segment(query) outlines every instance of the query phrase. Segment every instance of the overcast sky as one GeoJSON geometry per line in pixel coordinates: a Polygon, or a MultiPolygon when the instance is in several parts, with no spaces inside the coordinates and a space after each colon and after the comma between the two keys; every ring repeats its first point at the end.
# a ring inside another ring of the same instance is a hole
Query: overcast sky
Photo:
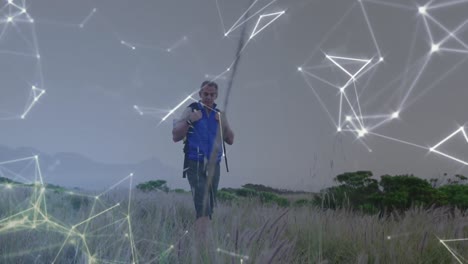
{"type": "MultiPolygon", "coordinates": [[[[467,71],[468,29],[463,24],[468,17],[468,3],[445,6],[437,6],[447,1],[432,1],[428,7],[420,9],[426,2],[393,1],[305,0],[257,0],[249,13],[253,18],[224,36],[248,8],[250,0],[97,0],[93,1],[57,0],[13,1],[13,6],[2,0],[0,46],[0,91],[1,143],[13,147],[33,147],[47,153],[76,152],[100,162],[113,163],[131,163],[155,157],[165,164],[182,171],[182,143],[172,143],[172,119],[181,115],[182,107],[161,124],[161,119],[204,81],[222,73],[233,61],[243,26],[250,37],[260,15],[264,15],[257,29],[269,24],[251,39],[243,49],[229,100],[227,115],[235,134],[235,143],[227,149],[230,172],[222,171],[221,186],[237,186],[247,183],[260,183],[276,187],[318,190],[331,184],[333,177],[344,171],[371,170],[377,175],[409,173],[428,178],[438,177],[445,172],[451,174],[468,172],[463,162],[468,162],[468,143],[461,131],[436,149],[456,160],[428,150],[467,123],[468,103],[467,71]],[[35,85],[37,101],[23,119],[19,118],[34,100],[31,89],[35,85]],[[268,24],[275,16],[269,14],[284,11],[283,15],[268,24]],[[346,83],[346,99],[339,93],[346,83]],[[134,106],[138,105],[145,114],[141,116],[134,106]],[[27,14],[21,12],[16,6],[25,7],[27,14]],[[453,38],[446,32],[456,30],[453,38]],[[389,118],[396,112],[400,113],[397,118],[389,118]],[[337,132],[341,120],[342,132],[337,132]]],[[[222,110],[229,73],[219,77],[219,106],[222,110]]]]}

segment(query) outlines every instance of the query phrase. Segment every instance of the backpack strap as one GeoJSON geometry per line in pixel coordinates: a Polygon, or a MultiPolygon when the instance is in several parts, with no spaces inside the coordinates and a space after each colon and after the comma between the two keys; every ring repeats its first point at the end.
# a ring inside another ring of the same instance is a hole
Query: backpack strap
{"type": "MultiPolygon", "coordinates": [[[[183,172],[183,178],[186,178],[188,169],[189,169],[188,166],[188,144],[187,137],[185,137],[184,142],[183,152],[184,152],[183,172]]],[[[199,103],[197,102],[193,102],[187,107],[191,108],[192,113],[195,110],[200,110],[199,103]]],[[[193,133],[193,127],[189,127],[189,129],[187,133],[193,133]]]]}
{"type": "MultiPolygon", "coordinates": [[[[184,147],[183,149],[184,153],[183,172],[183,178],[186,178],[189,167],[188,166],[188,160],[189,162],[188,155],[188,144],[187,137],[185,137],[184,142],[184,147]]],[[[195,110],[199,111],[200,109],[201,111],[199,102],[193,102],[187,107],[191,108],[192,112],[195,110]]],[[[189,129],[187,133],[193,133],[193,127],[189,127],[189,129]]],[[[222,112],[217,108],[213,109],[218,113],[222,112]]]]}

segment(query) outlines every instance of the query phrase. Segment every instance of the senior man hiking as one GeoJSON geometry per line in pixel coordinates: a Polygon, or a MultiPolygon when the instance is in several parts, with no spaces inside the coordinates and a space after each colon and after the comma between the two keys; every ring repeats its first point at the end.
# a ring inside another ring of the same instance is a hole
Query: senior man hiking
{"type": "Polygon", "coordinates": [[[220,177],[220,162],[223,155],[223,141],[230,145],[233,145],[234,135],[226,118],[225,114],[218,110],[215,103],[218,95],[218,86],[215,82],[209,81],[204,81],[201,86],[199,91],[200,101],[192,103],[185,109],[180,118],[175,123],[172,132],[174,142],[178,142],[184,139],[184,150],[185,156],[183,170],[183,177],[187,177],[190,185],[194,201],[196,213],[196,217],[195,228],[199,235],[204,236],[209,222],[211,218],[216,200],[216,195],[220,177]]]}

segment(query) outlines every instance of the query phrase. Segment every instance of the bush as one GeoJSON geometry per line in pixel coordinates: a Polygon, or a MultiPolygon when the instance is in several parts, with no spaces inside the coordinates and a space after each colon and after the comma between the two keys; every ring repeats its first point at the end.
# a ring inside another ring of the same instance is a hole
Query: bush
{"type": "Polygon", "coordinates": [[[273,203],[278,205],[279,206],[285,207],[289,206],[290,203],[289,200],[283,197],[281,197],[273,193],[267,192],[261,192],[258,194],[260,202],[264,204],[271,204],[273,203]]]}
{"type": "Polygon", "coordinates": [[[309,200],[305,199],[298,199],[300,200],[296,200],[293,204],[293,206],[298,207],[306,206],[312,203],[309,200]]]}
{"type": "Polygon", "coordinates": [[[287,198],[281,197],[278,196],[275,200],[275,203],[279,206],[284,207],[288,207],[290,204],[289,200],[287,198]]]}
{"type": "Polygon", "coordinates": [[[158,180],[154,181],[150,181],[142,183],[137,185],[136,188],[144,192],[155,191],[163,191],[167,193],[169,190],[169,189],[166,184],[166,181],[164,180],[158,180]]]}
{"type": "Polygon", "coordinates": [[[468,185],[446,185],[439,188],[438,187],[439,197],[439,203],[442,205],[450,205],[455,206],[462,210],[464,210],[468,209],[468,185]]]}
{"type": "Polygon", "coordinates": [[[238,197],[232,193],[221,190],[217,192],[217,199],[222,202],[230,202],[237,201],[238,199],[238,197]]]}
{"type": "Polygon", "coordinates": [[[250,198],[258,196],[258,193],[254,190],[247,188],[240,188],[242,189],[237,189],[235,192],[235,194],[239,196],[244,197],[250,198]]]}
{"type": "Polygon", "coordinates": [[[412,175],[401,175],[393,176],[385,175],[381,177],[380,185],[383,187],[382,206],[389,208],[390,206],[404,211],[414,205],[419,206],[426,206],[434,204],[437,198],[437,192],[428,181],[416,177],[412,175]]]}

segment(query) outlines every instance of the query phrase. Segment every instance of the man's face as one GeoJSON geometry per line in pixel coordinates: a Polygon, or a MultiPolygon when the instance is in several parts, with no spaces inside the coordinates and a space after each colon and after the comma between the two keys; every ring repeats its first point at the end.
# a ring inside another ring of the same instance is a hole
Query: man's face
{"type": "Polygon", "coordinates": [[[216,100],[217,96],[217,89],[213,86],[204,86],[200,91],[199,93],[201,100],[203,104],[209,107],[213,107],[214,101],[216,100]]]}

